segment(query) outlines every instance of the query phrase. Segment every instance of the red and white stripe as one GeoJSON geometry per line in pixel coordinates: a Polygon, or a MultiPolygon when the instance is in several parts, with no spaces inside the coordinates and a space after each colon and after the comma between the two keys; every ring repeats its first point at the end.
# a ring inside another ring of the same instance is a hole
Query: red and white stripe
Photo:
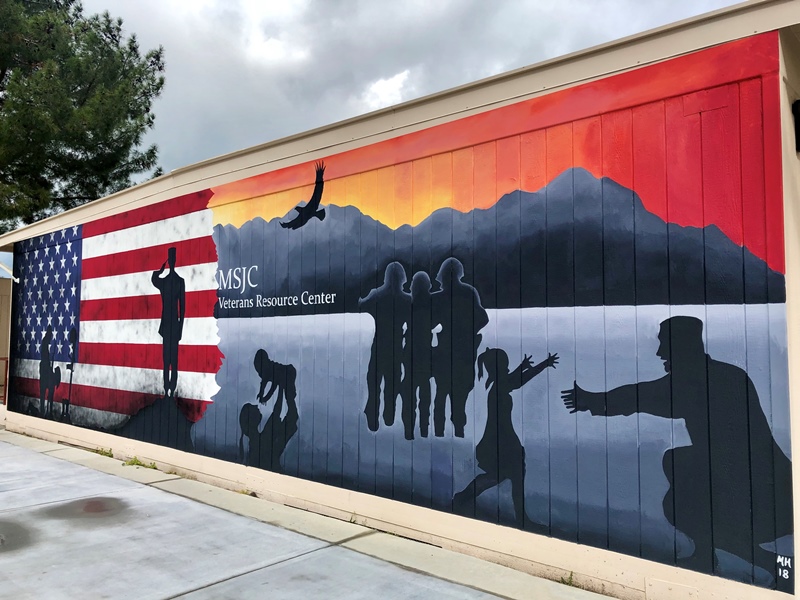
{"type": "MultiPolygon", "coordinates": [[[[214,378],[221,362],[216,321],[213,316],[216,294],[217,251],[212,236],[213,228],[212,211],[206,208],[211,192],[201,192],[88,223],[83,225],[81,283],[79,359],[74,374],[71,397],[73,406],[126,415],[134,414],[164,394],[163,377],[162,339],[158,332],[161,313],[161,298],[150,277],[166,260],[168,247],[176,247],[176,271],[185,281],[186,312],[178,359],[179,371],[175,395],[184,414],[193,422],[201,418],[207,405],[219,389],[214,378]]],[[[38,398],[38,360],[18,360],[16,371],[23,394],[38,398]]],[[[62,381],[68,382],[70,374],[62,369],[62,381]]]]}

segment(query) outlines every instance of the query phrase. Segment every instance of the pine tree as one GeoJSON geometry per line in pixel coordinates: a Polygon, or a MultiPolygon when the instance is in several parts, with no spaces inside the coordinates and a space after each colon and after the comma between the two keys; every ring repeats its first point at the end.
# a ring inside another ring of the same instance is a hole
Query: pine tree
{"type": "Polygon", "coordinates": [[[151,105],[164,86],[163,47],[141,54],[135,35],[124,36],[121,19],[114,19],[108,14],[85,16],[79,2],[72,0],[0,0],[0,231],[28,223],[131,186],[135,175],[154,171],[158,175],[156,145],[141,148],[143,136],[155,124],[151,105]]]}

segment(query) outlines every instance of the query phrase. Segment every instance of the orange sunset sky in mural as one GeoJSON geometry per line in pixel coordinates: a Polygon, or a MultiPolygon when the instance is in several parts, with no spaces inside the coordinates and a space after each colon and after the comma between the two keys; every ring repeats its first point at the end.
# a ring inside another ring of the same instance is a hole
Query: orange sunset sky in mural
{"type": "Polygon", "coordinates": [[[519,189],[536,192],[569,167],[582,167],[597,177],[608,177],[638,193],[647,209],[672,223],[700,227],[716,223],[735,243],[745,246],[775,269],[783,271],[780,163],[780,118],[767,104],[777,101],[777,36],[771,33],[722,45],[679,58],[505,106],[339,154],[317,156],[307,162],[217,187],[209,204],[216,223],[238,226],[253,218],[281,218],[312,195],[315,159],[322,158],[326,165],[323,205],[352,206],[392,228],[420,223],[438,208],[450,207],[464,212],[491,206],[507,193],[519,189]]]}
{"type": "MultiPolygon", "coordinates": [[[[564,127],[552,132],[534,132],[353,174],[348,174],[348,154],[336,155],[325,159],[326,168],[323,204],[351,205],[394,229],[405,224],[417,225],[437,209],[447,207],[467,212],[475,208],[489,208],[505,193],[520,189],[536,191],[561,172],[573,166],[582,166],[598,177],[604,176],[599,154],[593,152],[592,130],[599,134],[599,122],[564,127]]],[[[266,220],[286,215],[293,207],[309,198],[313,190],[314,169],[313,162],[302,165],[304,174],[297,173],[296,179],[304,179],[310,183],[271,193],[259,193],[258,182],[246,180],[216,190],[211,202],[217,222],[239,225],[259,215],[266,220]]]]}

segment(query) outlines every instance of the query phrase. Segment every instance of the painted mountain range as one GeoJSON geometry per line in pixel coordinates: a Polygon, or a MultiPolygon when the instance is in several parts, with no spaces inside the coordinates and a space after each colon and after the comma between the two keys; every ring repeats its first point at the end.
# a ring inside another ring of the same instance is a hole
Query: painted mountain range
{"type": "Polygon", "coordinates": [[[784,275],[769,269],[765,262],[729,239],[714,224],[703,228],[674,225],[647,211],[637,194],[607,178],[598,179],[583,169],[568,169],[538,192],[515,191],[502,197],[493,207],[463,213],[449,208],[438,210],[416,226],[406,225],[394,230],[361,213],[357,208],[328,205],[324,221],[313,219],[296,231],[279,226],[281,219],[248,221],[242,227],[216,226],[214,236],[218,248],[220,272],[257,265],[250,273],[251,286],[219,290],[221,302],[216,309],[218,317],[249,317],[358,311],[358,300],[383,283],[386,265],[395,260],[403,264],[409,281],[417,271],[426,271],[434,284],[441,263],[452,255],[464,265],[464,281],[476,287],[485,308],[668,304],[753,304],[785,302],[784,275]],[[276,307],[263,306],[265,298],[301,296],[304,291],[310,294],[330,294],[329,303],[276,307]]]}

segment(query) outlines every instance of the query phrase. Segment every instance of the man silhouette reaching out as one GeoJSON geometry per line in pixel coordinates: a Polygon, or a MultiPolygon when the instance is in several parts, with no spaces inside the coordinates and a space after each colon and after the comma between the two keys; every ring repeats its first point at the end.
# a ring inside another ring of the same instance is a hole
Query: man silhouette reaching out
{"type": "Polygon", "coordinates": [[[571,412],[588,411],[597,416],[629,415],[643,413],[674,419],[684,419],[692,445],[668,449],[663,458],[663,470],[671,486],[662,501],[666,520],[693,540],[695,547],[693,555],[678,560],[678,565],[704,572],[717,572],[716,550],[724,550],[766,570],[775,578],[777,557],[762,546],[792,532],[791,462],[776,443],[752,381],[743,369],[713,359],[705,353],[702,337],[703,322],[695,317],[678,316],[661,322],[657,354],[663,361],[666,375],[659,379],[622,386],[607,392],[589,392],[574,384],[573,388],[562,392],[563,403],[571,412]]]}
{"type": "Polygon", "coordinates": [[[167,260],[158,271],[154,271],[151,278],[152,283],[160,291],[162,304],[162,313],[159,330],[163,340],[163,363],[164,397],[172,396],[174,398],[178,374],[178,346],[181,339],[185,313],[185,280],[175,272],[176,254],[176,248],[172,247],[168,249],[167,260]],[[170,271],[165,277],[161,277],[168,264],[170,271]]]}

